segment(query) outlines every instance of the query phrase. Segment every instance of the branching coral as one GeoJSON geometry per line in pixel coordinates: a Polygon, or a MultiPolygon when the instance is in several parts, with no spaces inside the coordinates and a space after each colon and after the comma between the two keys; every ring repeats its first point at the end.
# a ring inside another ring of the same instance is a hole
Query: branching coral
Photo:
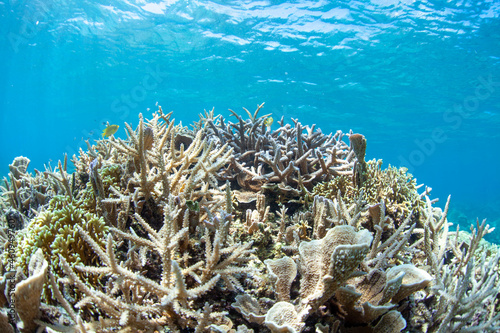
{"type": "Polygon", "coordinates": [[[469,242],[458,243],[458,230],[454,237],[448,237],[448,223],[446,218],[449,202],[449,198],[444,211],[432,209],[430,199],[426,197],[427,203],[426,218],[424,226],[424,250],[430,270],[436,279],[432,289],[432,299],[434,311],[428,309],[421,303],[419,307],[426,319],[425,327],[428,332],[458,332],[467,327],[468,332],[497,332],[500,328],[500,315],[495,308],[495,300],[499,294],[498,281],[500,273],[498,267],[500,252],[486,260],[486,251],[478,256],[477,250],[483,236],[492,231],[484,221],[471,228],[472,233],[469,242]],[[448,264],[446,258],[448,252],[453,252],[453,259],[448,264]]]}
{"type": "Polygon", "coordinates": [[[81,150],[79,158],[73,158],[78,173],[87,174],[91,184],[92,193],[89,193],[89,185],[84,195],[86,202],[93,203],[95,211],[104,216],[110,225],[124,224],[118,220],[118,206],[130,201],[135,210],[142,215],[149,214],[161,216],[161,208],[165,205],[170,194],[180,196],[182,203],[186,200],[208,204],[214,201],[214,196],[220,195],[219,185],[216,176],[220,169],[229,162],[233,150],[223,146],[216,148],[205,140],[205,130],[202,128],[195,132],[190,131],[180,125],[175,125],[169,114],[164,114],[160,107],[151,120],[145,121],[140,114],[139,123],[136,130],[126,123],[128,140],[110,138],[97,141],[95,146],[89,145],[88,153],[81,150]],[[111,168],[116,176],[111,181],[106,181],[106,176],[111,168]]]}
{"type": "Polygon", "coordinates": [[[358,185],[357,180],[353,182],[351,178],[345,176],[337,177],[328,182],[322,182],[314,187],[313,192],[316,195],[320,195],[333,200],[340,195],[347,206],[352,205],[355,199],[360,197],[370,205],[375,205],[384,200],[387,214],[391,217],[393,223],[398,226],[412,211],[417,218],[421,210],[425,207],[425,203],[421,198],[417,191],[419,188],[411,174],[408,174],[406,168],[397,168],[390,166],[386,169],[382,169],[382,160],[372,160],[367,162],[363,170],[363,182],[358,185]]]}
{"type": "MultiPolygon", "coordinates": [[[[10,172],[8,178],[4,178],[4,186],[0,186],[0,190],[3,198],[8,205],[9,209],[18,211],[23,216],[32,217],[40,207],[48,203],[49,199],[55,194],[63,192],[63,190],[58,183],[51,182],[48,178],[48,174],[56,174],[49,171],[50,167],[44,174],[35,169],[35,174],[34,178],[28,171],[28,167],[30,162],[28,158],[20,156],[15,158],[11,165],[9,165],[10,172]]],[[[3,207],[5,213],[7,207],[3,207]]]]}
{"type": "Polygon", "coordinates": [[[313,126],[304,126],[295,119],[293,127],[281,120],[278,129],[272,131],[265,125],[265,121],[269,115],[257,116],[264,104],[260,104],[253,114],[245,110],[250,118],[245,120],[235,112],[231,110],[232,115],[238,119],[236,123],[226,122],[222,116],[214,117],[209,114],[201,117],[200,124],[207,125],[207,139],[216,143],[217,147],[227,144],[235,150],[231,163],[219,177],[236,181],[240,187],[256,191],[260,190],[264,184],[277,184],[280,191],[298,196],[305,189],[312,189],[313,185],[321,181],[327,181],[338,175],[351,175],[354,162],[354,157],[352,152],[342,139],[344,135],[340,130],[333,135],[325,135],[313,126]]]}
{"type": "Polygon", "coordinates": [[[450,233],[447,212],[434,207],[427,188],[420,195],[414,179],[403,169],[381,167],[381,161],[365,161],[366,140],[362,135],[349,133],[349,146],[342,131],[327,135],[294,119],[292,126],[281,119],[276,130],[271,130],[269,115],[259,116],[262,105],[246,119],[231,110],[235,123],[207,111],[191,129],[178,125],[160,108],[149,120],[140,115],[137,127],[125,124],[127,139],[111,137],[97,141],[72,159],[76,171],[69,174],[66,157],[56,168],[29,174],[27,158],[15,159],[2,189],[0,232],[2,258],[0,286],[4,294],[16,289],[19,295],[16,317],[8,318],[5,311],[13,300],[0,296],[0,329],[28,331],[118,332],[270,332],[376,332],[427,331],[432,332],[499,331],[500,317],[495,311],[498,294],[498,253],[481,245],[481,238],[492,229],[482,222],[466,240],[460,232],[450,233]],[[17,272],[6,270],[12,253],[16,253],[17,272]],[[21,295],[31,292],[29,299],[21,295]]]}
{"type": "MultiPolygon", "coordinates": [[[[190,263],[189,258],[183,258],[183,254],[195,244],[183,244],[190,227],[176,225],[181,210],[176,199],[170,195],[168,204],[164,209],[164,222],[160,231],[155,231],[136,213],[135,218],[148,234],[149,240],[138,236],[132,231],[127,233],[115,228],[110,229],[115,236],[109,235],[105,249],[94,241],[86,231],[79,229],[80,234],[104,263],[104,267],[84,266],[71,267],[61,255],[60,257],[64,270],[69,277],[69,281],[88,296],[78,303],[75,307],[91,306],[96,307],[96,311],[103,311],[108,319],[100,324],[101,329],[133,327],[138,330],[146,331],[151,328],[166,325],[172,328],[189,326],[201,331],[208,325],[223,322],[222,317],[226,312],[217,312],[201,303],[202,307],[193,306],[201,297],[216,286],[220,279],[224,280],[226,287],[242,289],[236,276],[250,270],[240,265],[249,259],[251,243],[226,245],[229,239],[224,230],[229,221],[214,216],[212,222],[216,229],[214,234],[205,227],[205,235],[197,240],[205,243],[204,259],[190,263]],[[74,273],[80,272],[107,277],[106,286],[102,288],[90,287],[74,273]],[[117,243],[114,238],[125,240],[130,244],[124,261],[119,262],[115,254],[117,243]],[[138,273],[145,268],[148,261],[154,260],[158,256],[157,271],[158,278],[145,277],[138,273]],[[204,313],[210,310],[210,314],[207,318],[204,313]]],[[[203,255],[195,251],[191,254],[203,255]]]]}

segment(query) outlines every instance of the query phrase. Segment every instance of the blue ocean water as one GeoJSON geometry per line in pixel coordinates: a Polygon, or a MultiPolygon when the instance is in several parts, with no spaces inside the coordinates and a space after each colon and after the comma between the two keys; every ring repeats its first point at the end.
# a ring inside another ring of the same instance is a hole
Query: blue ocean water
{"type": "Polygon", "coordinates": [[[45,164],[55,165],[66,151],[70,156],[85,147],[84,139],[98,139],[106,121],[120,125],[118,136],[125,137],[123,122],[137,124],[141,112],[147,117],[158,103],[186,125],[197,119],[200,111],[213,109],[227,117],[229,108],[239,112],[243,106],[251,110],[264,101],[265,111],[275,118],[298,118],[304,124],[317,124],[325,133],[351,130],[364,134],[368,142],[367,158],[384,159],[384,165],[405,166],[422,183],[433,188],[431,196],[440,198],[439,207],[451,196],[450,220],[466,228],[479,217],[499,227],[489,238],[500,242],[500,2],[496,1],[413,1],[409,0],[339,1],[194,1],[110,0],[104,1],[38,0],[0,0],[0,175],[8,174],[8,165],[18,154],[30,157],[32,168],[43,169],[45,164]]]}

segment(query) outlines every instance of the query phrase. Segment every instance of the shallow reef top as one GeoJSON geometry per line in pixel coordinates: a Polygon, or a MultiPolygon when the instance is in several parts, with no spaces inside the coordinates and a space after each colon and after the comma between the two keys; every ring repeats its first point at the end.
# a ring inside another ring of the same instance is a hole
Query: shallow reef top
{"type": "Polygon", "coordinates": [[[177,125],[160,107],[148,120],[140,114],[137,127],[125,124],[127,139],[105,136],[71,158],[75,171],[68,172],[68,158],[43,171],[28,172],[29,158],[16,157],[1,188],[0,255],[0,332],[427,332],[500,331],[498,248],[481,240],[491,230],[484,221],[471,228],[471,234],[452,229],[447,217],[449,198],[444,209],[434,207],[429,188],[419,186],[405,168],[382,167],[382,160],[364,161],[368,141],[359,133],[323,133],[314,125],[303,125],[295,119],[288,123],[282,118],[273,127],[271,114],[260,115],[263,103],[252,113],[246,109],[243,116],[231,110],[232,121],[207,111],[190,128],[177,125]]]}

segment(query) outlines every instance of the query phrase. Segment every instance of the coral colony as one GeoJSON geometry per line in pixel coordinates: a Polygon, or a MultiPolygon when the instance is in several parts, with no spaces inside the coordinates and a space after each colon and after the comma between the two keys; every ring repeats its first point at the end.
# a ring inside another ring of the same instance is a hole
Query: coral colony
{"type": "Polygon", "coordinates": [[[382,161],[365,161],[366,140],[361,134],[337,132],[327,135],[294,119],[290,125],[281,119],[273,130],[270,115],[259,115],[263,104],[245,118],[231,110],[234,123],[207,111],[190,128],[179,125],[159,108],[148,121],[141,114],[136,129],[125,123],[126,141],[109,134],[72,158],[75,171],[69,174],[66,157],[57,167],[28,173],[29,158],[16,157],[1,189],[2,227],[0,317],[0,332],[396,332],[500,332],[498,249],[481,238],[492,230],[483,221],[472,228],[470,234],[455,229],[447,219],[449,198],[443,210],[433,206],[436,200],[429,199],[430,188],[421,189],[404,168],[382,168],[382,161]]]}

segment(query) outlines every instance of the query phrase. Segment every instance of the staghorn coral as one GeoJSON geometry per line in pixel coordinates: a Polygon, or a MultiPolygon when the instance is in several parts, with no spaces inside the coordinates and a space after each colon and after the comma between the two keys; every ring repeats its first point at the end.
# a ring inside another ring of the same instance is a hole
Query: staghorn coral
{"type": "Polygon", "coordinates": [[[478,253],[478,248],[484,235],[492,231],[486,223],[477,221],[476,227],[471,226],[471,236],[467,242],[458,242],[458,228],[454,236],[449,237],[449,228],[447,220],[447,214],[450,198],[448,198],[444,211],[433,208],[430,199],[426,196],[427,208],[425,212],[426,219],[424,225],[423,251],[426,257],[426,262],[430,267],[429,271],[434,277],[435,281],[431,287],[430,307],[424,305],[424,300],[418,304],[416,308],[425,319],[421,324],[427,332],[458,332],[467,327],[468,332],[497,332],[500,328],[500,315],[495,308],[495,301],[499,294],[499,286],[498,282],[500,275],[498,267],[500,256],[500,252],[490,256],[488,262],[486,258],[487,252],[478,253]],[[449,252],[453,252],[453,258],[447,263],[445,257],[449,252]]]}
{"type": "MultiPolygon", "coordinates": [[[[66,158],[55,168],[29,175],[25,158],[15,163],[3,189],[0,238],[4,243],[2,257],[9,260],[8,252],[13,245],[19,248],[18,264],[24,271],[6,272],[7,262],[0,266],[2,294],[30,279],[29,260],[39,257],[35,243],[55,245],[42,248],[47,264],[46,296],[32,298],[29,304],[40,309],[30,319],[20,310],[14,325],[19,330],[29,324],[35,330],[51,332],[163,332],[229,332],[308,331],[327,332],[474,331],[498,331],[500,318],[495,312],[495,299],[498,295],[498,257],[493,249],[480,244],[481,237],[491,230],[483,223],[469,238],[448,231],[447,211],[434,208],[427,189],[420,195],[413,178],[403,169],[381,169],[381,162],[364,162],[366,140],[359,134],[349,134],[350,146],[343,142],[344,134],[326,135],[295,120],[291,126],[282,119],[274,132],[264,122],[267,116],[258,116],[261,105],[245,119],[233,112],[235,124],[207,111],[190,130],[178,124],[160,109],[148,120],[140,115],[137,128],[126,125],[127,139],[109,137],[96,142],[72,158],[76,171],[68,174],[66,158]],[[45,202],[22,203],[35,192],[27,189],[36,184],[44,184],[36,189],[46,196],[45,202]],[[320,182],[314,191],[314,198],[308,191],[320,182]],[[10,242],[15,232],[18,243],[10,242]],[[22,248],[23,237],[30,241],[22,248]]],[[[1,298],[0,326],[6,324],[5,308],[9,301],[1,298]]]]}
{"type": "Polygon", "coordinates": [[[352,175],[352,170],[354,163],[354,156],[343,140],[344,134],[340,131],[332,135],[325,135],[319,130],[315,130],[315,126],[305,126],[293,119],[294,127],[284,123],[283,117],[279,123],[280,127],[276,130],[272,131],[263,123],[269,115],[257,116],[264,104],[260,104],[252,115],[246,108],[249,119],[245,120],[235,112],[230,110],[232,115],[237,119],[236,123],[228,122],[221,116],[214,117],[213,112],[200,115],[200,121],[198,127],[207,126],[207,140],[216,143],[216,147],[228,145],[234,149],[233,157],[230,164],[218,177],[235,181],[243,189],[258,191],[265,185],[276,185],[279,192],[293,196],[299,196],[304,190],[311,189],[313,185],[321,181],[327,181],[338,175],[352,175]]]}
{"type": "Polygon", "coordinates": [[[207,227],[199,240],[205,243],[205,249],[197,255],[204,255],[204,260],[191,262],[182,257],[182,244],[189,229],[188,225],[179,229],[176,222],[181,210],[175,197],[170,196],[169,203],[164,209],[164,222],[160,231],[155,231],[136,213],[135,218],[147,232],[150,239],[142,238],[132,233],[126,233],[114,228],[110,230],[117,236],[108,235],[105,250],[92,239],[88,233],[79,228],[79,233],[94,250],[104,264],[104,267],[84,266],[77,265],[72,269],[61,255],[64,270],[69,277],[69,281],[88,296],[78,303],[75,307],[92,306],[105,311],[105,316],[110,318],[98,324],[100,329],[112,329],[133,327],[137,330],[146,331],[150,328],[166,325],[171,328],[191,327],[198,331],[202,331],[211,324],[224,323],[223,316],[227,313],[215,311],[201,302],[202,307],[190,305],[209,291],[215,288],[219,280],[223,280],[227,288],[242,288],[236,276],[251,270],[240,265],[249,259],[251,243],[230,245],[227,233],[228,220],[227,215],[213,216],[210,222],[216,229],[213,234],[207,227]],[[74,273],[81,272],[108,277],[105,288],[91,288],[74,273]],[[155,254],[159,256],[158,265],[158,281],[138,274],[155,254]],[[116,239],[126,240],[131,244],[126,255],[126,260],[119,262],[115,255],[116,239]]]}
{"type": "Polygon", "coordinates": [[[178,195],[183,192],[184,197],[193,200],[199,199],[209,185],[213,188],[217,188],[216,173],[223,165],[227,164],[232,151],[225,146],[215,149],[203,139],[204,131],[200,130],[195,133],[191,133],[181,126],[173,126],[174,122],[169,120],[169,115],[164,115],[161,110],[145,125],[141,114],[138,129],[134,132],[127,123],[128,142],[121,140],[110,140],[109,144],[117,150],[127,154],[129,161],[133,157],[133,176],[127,183],[128,189],[135,201],[142,196],[146,201],[150,195],[159,201],[165,201],[169,194],[178,195]],[[145,126],[151,130],[153,139],[153,144],[146,144],[144,138],[145,126]],[[186,142],[185,138],[190,138],[186,142]]]}
{"type": "Polygon", "coordinates": [[[62,188],[52,182],[48,179],[49,169],[44,174],[35,169],[35,174],[34,178],[28,171],[30,160],[26,157],[20,156],[15,158],[13,162],[9,166],[10,172],[8,178],[4,177],[4,186],[0,186],[3,204],[3,214],[6,210],[17,211],[19,215],[19,221],[27,217],[32,217],[37,210],[45,205],[53,195],[62,192],[62,188]]]}
{"type": "MultiPolygon", "coordinates": [[[[80,151],[79,157],[73,157],[77,173],[88,179],[86,189],[81,192],[89,209],[104,217],[109,225],[125,227],[127,212],[119,216],[122,206],[127,206],[147,218],[157,220],[152,224],[161,223],[162,207],[166,204],[170,194],[180,197],[181,202],[202,202],[208,206],[218,202],[214,197],[222,195],[216,177],[220,169],[229,163],[232,150],[225,146],[215,148],[203,138],[206,134],[203,127],[196,132],[190,131],[181,125],[174,125],[174,120],[170,119],[171,114],[164,114],[160,106],[151,120],[146,120],[139,114],[139,124],[134,131],[130,125],[126,123],[127,140],[117,139],[112,136],[107,139],[98,140],[95,145],[88,144],[88,152],[80,151]]],[[[205,212],[201,211],[199,219],[205,218],[205,212]]]]}

